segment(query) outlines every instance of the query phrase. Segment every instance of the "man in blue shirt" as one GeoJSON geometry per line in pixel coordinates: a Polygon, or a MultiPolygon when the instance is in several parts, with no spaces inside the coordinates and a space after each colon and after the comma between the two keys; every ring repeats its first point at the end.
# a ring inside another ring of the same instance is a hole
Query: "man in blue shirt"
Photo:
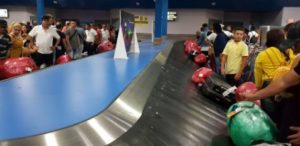
{"type": "Polygon", "coordinates": [[[215,72],[219,74],[220,74],[220,70],[221,66],[220,62],[220,58],[222,55],[222,53],[227,43],[228,39],[228,38],[224,32],[223,33],[222,28],[220,24],[218,23],[214,23],[213,26],[213,30],[217,35],[217,36],[214,42],[213,46],[214,50],[215,62],[215,72]]]}

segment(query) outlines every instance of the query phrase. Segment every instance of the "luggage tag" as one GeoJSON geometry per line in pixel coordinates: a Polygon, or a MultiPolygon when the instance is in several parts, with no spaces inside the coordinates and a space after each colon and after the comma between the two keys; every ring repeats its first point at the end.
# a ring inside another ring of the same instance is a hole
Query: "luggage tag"
{"type": "Polygon", "coordinates": [[[255,103],[251,103],[253,104],[249,106],[244,106],[238,107],[234,110],[228,114],[227,113],[227,118],[231,119],[232,117],[243,111],[248,108],[254,108],[255,107],[255,103]]]}
{"type": "Polygon", "coordinates": [[[236,89],[238,88],[235,86],[232,87],[222,93],[223,96],[225,97],[232,93],[234,94],[236,89]]]}
{"type": "Polygon", "coordinates": [[[239,107],[239,108],[236,109],[228,114],[227,113],[227,118],[230,119],[237,114],[244,110],[244,109],[239,107]]]}

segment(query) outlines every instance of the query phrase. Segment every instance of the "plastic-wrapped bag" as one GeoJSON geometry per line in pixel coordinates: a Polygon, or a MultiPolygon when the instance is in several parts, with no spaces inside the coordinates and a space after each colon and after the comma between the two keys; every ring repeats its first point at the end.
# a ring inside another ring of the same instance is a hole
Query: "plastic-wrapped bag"
{"type": "MultiPolygon", "coordinates": [[[[236,93],[235,99],[239,102],[239,101],[243,101],[244,100],[241,95],[243,94],[247,94],[251,93],[253,94],[259,90],[257,89],[255,84],[252,82],[246,82],[242,84],[236,89],[235,93],[236,93]]],[[[255,102],[259,107],[261,104],[260,100],[259,100],[255,102]]]]}
{"type": "Polygon", "coordinates": [[[205,54],[201,53],[194,58],[194,62],[199,65],[205,65],[207,62],[207,58],[205,54]]]}
{"type": "Polygon", "coordinates": [[[114,49],[114,45],[109,41],[105,42],[104,42],[98,45],[98,51],[96,52],[100,53],[113,50],[114,49]]]}
{"type": "Polygon", "coordinates": [[[72,61],[72,59],[69,55],[65,54],[63,55],[61,55],[58,59],[57,57],[56,64],[65,64],[72,61]]]}
{"type": "Polygon", "coordinates": [[[200,68],[196,71],[195,72],[192,77],[192,79],[193,83],[197,84],[206,82],[206,78],[207,78],[213,74],[213,71],[209,68],[204,67],[200,68]]]}
{"type": "Polygon", "coordinates": [[[2,66],[2,74],[3,78],[9,78],[24,74],[31,72],[32,72],[38,69],[35,63],[31,58],[27,57],[23,57],[19,58],[10,58],[5,60],[2,66]]]}
{"type": "Polygon", "coordinates": [[[227,127],[230,135],[233,141],[236,146],[249,146],[254,143],[260,141],[260,142],[264,141],[269,142],[275,142],[278,131],[275,126],[274,124],[267,114],[258,106],[255,103],[251,102],[244,101],[235,104],[230,107],[227,113],[227,127]]]}

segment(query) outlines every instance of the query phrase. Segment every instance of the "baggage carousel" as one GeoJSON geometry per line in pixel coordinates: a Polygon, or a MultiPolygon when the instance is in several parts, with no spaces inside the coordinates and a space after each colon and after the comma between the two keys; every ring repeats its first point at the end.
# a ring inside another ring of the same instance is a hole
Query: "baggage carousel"
{"type": "Polygon", "coordinates": [[[154,46],[149,42],[141,42],[141,54],[130,54],[128,61],[112,59],[113,52],[106,53],[90,57],[64,65],[50,68],[17,78],[0,82],[0,146],[88,146],[110,145],[114,146],[183,145],[197,145],[202,146],[211,145],[214,138],[226,133],[226,123],[225,110],[214,102],[202,96],[191,81],[192,74],[199,67],[189,60],[183,51],[183,42],[175,42],[167,41],[159,46],[154,46]]]}

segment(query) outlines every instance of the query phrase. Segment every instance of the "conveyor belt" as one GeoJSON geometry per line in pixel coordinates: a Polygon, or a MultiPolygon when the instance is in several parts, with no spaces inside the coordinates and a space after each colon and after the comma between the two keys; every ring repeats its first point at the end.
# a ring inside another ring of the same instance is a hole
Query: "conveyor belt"
{"type": "Polygon", "coordinates": [[[153,145],[157,146],[172,145],[192,146],[197,145],[202,146],[211,145],[211,140],[218,136],[226,133],[225,110],[214,102],[202,96],[191,81],[192,73],[199,67],[192,62],[191,62],[183,52],[183,42],[176,42],[167,60],[166,64],[162,66],[159,77],[152,91],[144,109],[142,117],[139,120],[128,132],[111,144],[113,146],[149,146],[153,145]]]}

